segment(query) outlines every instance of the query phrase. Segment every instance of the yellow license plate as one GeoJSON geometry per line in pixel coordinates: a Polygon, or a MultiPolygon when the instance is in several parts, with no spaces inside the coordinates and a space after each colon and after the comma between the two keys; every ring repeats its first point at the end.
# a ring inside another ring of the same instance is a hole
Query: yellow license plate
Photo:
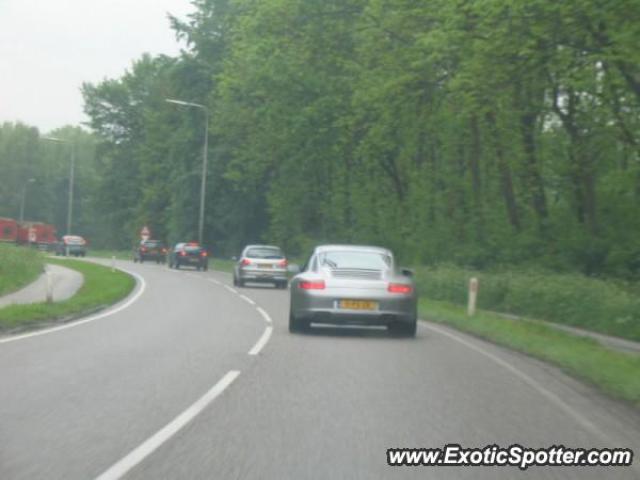
{"type": "Polygon", "coordinates": [[[339,305],[340,309],[361,310],[376,310],[378,307],[378,303],[374,301],[362,300],[340,300],[339,305]]]}

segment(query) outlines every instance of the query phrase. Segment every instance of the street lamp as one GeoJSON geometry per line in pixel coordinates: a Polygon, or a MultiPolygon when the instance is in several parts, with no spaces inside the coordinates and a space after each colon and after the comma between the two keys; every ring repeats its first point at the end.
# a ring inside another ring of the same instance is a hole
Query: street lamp
{"type": "Polygon", "coordinates": [[[69,235],[71,234],[73,203],[74,185],[75,163],[75,148],[73,142],[55,137],[49,137],[43,137],[43,140],[70,145],[70,168],[69,177],[68,200],[67,225],[66,234],[69,235]]]}
{"type": "Polygon", "coordinates": [[[200,104],[173,99],[165,99],[166,102],[186,107],[192,107],[202,109],[205,115],[205,123],[204,146],[202,169],[200,200],[199,222],[198,233],[199,242],[202,246],[203,239],[204,219],[206,183],[208,160],[208,141],[209,119],[209,111],[205,106],[200,104]]]}
{"type": "Polygon", "coordinates": [[[26,199],[27,187],[30,183],[34,183],[36,179],[32,178],[29,178],[24,184],[23,186],[21,199],[20,210],[19,221],[22,223],[24,220],[24,212],[26,199]]]}

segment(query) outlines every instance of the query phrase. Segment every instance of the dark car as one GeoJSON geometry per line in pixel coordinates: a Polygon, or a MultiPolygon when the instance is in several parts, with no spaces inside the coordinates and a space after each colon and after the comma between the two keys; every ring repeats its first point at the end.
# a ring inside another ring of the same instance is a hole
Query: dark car
{"type": "Polygon", "coordinates": [[[134,250],[133,255],[133,261],[142,263],[147,260],[154,261],[157,263],[165,263],[166,260],[167,250],[161,241],[155,240],[142,241],[134,250]]]}
{"type": "Polygon", "coordinates": [[[246,282],[263,283],[269,283],[273,284],[278,288],[287,288],[288,283],[287,268],[287,260],[280,248],[276,246],[266,245],[248,245],[244,249],[234,268],[234,285],[243,287],[246,282]]]}
{"type": "Polygon", "coordinates": [[[87,241],[82,237],[74,235],[66,235],[62,237],[62,241],[58,242],[55,249],[55,254],[64,256],[71,255],[78,257],[78,256],[85,257],[87,252],[87,241]]]}
{"type": "Polygon", "coordinates": [[[194,266],[198,270],[208,270],[208,254],[206,250],[197,243],[193,242],[188,243],[180,243],[176,244],[169,254],[169,267],[178,269],[182,266],[194,266]]]}

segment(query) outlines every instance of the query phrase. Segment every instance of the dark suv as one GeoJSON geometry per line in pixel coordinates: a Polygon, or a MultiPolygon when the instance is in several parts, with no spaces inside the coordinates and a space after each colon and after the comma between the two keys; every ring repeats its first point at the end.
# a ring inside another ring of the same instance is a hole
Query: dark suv
{"type": "Polygon", "coordinates": [[[167,251],[162,242],[155,240],[146,240],[141,242],[134,250],[133,255],[133,261],[142,263],[146,260],[156,261],[156,263],[165,263],[166,259],[167,251]]]}
{"type": "Polygon", "coordinates": [[[178,269],[182,266],[188,265],[191,266],[195,266],[197,270],[208,270],[208,252],[196,242],[191,242],[189,243],[177,243],[169,254],[169,267],[178,269]]]}

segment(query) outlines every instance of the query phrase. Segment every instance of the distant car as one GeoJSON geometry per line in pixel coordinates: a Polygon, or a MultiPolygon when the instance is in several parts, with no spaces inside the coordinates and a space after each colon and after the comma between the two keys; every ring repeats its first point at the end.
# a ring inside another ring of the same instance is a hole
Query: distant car
{"type": "Polygon", "coordinates": [[[147,240],[142,242],[134,249],[133,256],[133,261],[142,263],[147,260],[156,261],[156,263],[165,263],[167,254],[167,250],[164,246],[163,243],[157,240],[147,240]]]}
{"type": "Polygon", "coordinates": [[[69,255],[85,257],[87,252],[87,241],[83,237],[74,235],[65,235],[60,242],[56,245],[55,254],[64,256],[69,255]]]}
{"type": "Polygon", "coordinates": [[[190,242],[188,243],[180,243],[176,244],[169,254],[169,267],[178,269],[182,266],[193,266],[198,270],[208,270],[208,254],[206,250],[196,242],[190,242]]]}
{"type": "Polygon", "coordinates": [[[300,332],[306,330],[312,322],[330,324],[376,325],[387,326],[391,333],[406,336],[415,336],[417,323],[417,299],[412,273],[408,270],[397,271],[392,252],[384,248],[364,246],[338,245],[317,246],[302,272],[291,280],[289,331],[300,332]]]}
{"type": "Polygon", "coordinates": [[[288,263],[286,258],[280,248],[276,246],[266,245],[248,245],[244,249],[234,268],[234,285],[243,287],[246,282],[270,283],[274,284],[276,288],[287,288],[288,283],[287,268],[288,263]]]}

